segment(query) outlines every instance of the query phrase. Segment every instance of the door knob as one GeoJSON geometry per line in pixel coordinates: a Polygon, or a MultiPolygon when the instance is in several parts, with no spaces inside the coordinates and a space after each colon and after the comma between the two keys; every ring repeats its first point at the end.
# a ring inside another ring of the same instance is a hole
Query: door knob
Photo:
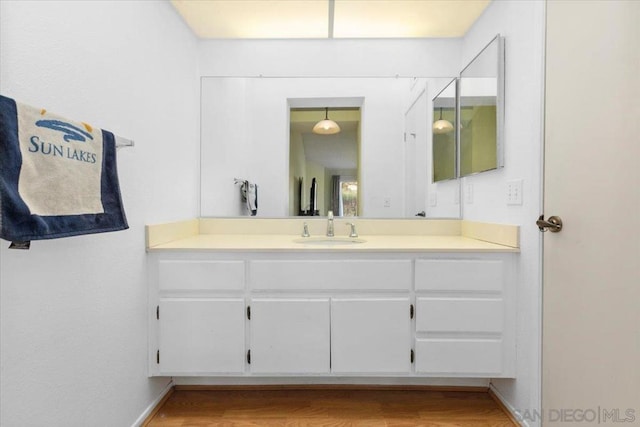
{"type": "Polygon", "coordinates": [[[549,216],[548,220],[544,220],[544,215],[541,215],[536,222],[536,226],[537,225],[540,231],[544,232],[549,231],[554,232],[558,232],[562,230],[563,224],[561,218],[557,216],[549,216]]]}

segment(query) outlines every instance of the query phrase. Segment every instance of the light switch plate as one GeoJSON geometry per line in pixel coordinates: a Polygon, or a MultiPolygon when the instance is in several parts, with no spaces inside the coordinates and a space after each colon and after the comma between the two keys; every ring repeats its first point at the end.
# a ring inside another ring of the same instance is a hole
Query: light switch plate
{"type": "Polygon", "coordinates": [[[507,182],[506,195],[507,205],[523,205],[523,179],[513,180],[507,182]]]}
{"type": "Polygon", "coordinates": [[[432,207],[436,207],[437,205],[437,193],[433,192],[429,194],[429,206],[432,207]]]}

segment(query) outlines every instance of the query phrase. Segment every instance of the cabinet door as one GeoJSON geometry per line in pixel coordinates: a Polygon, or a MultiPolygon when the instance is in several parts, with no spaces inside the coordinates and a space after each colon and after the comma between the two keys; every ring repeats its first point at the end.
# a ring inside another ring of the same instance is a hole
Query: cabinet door
{"type": "Polygon", "coordinates": [[[312,373],[328,373],[330,368],[330,308],[329,299],[291,299],[253,299],[251,303],[251,318],[250,322],[251,338],[251,373],[307,374],[312,373]]]}
{"type": "Polygon", "coordinates": [[[244,300],[239,298],[221,299],[208,299],[162,298],[159,305],[159,365],[161,373],[182,374],[223,373],[243,373],[245,364],[244,350],[245,338],[244,300]]]}
{"type": "Polygon", "coordinates": [[[331,330],[332,372],[337,373],[407,373],[411,371],[410,310],[410,298],[372,298],[370,299],[333,299],[331,307],[331,330]]]}

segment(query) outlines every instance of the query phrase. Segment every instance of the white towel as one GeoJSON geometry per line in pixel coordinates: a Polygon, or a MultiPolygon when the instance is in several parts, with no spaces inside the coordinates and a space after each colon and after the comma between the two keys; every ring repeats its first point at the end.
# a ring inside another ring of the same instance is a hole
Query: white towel
{"type": "Polygon", "coordinates": [[[251,216],[256,216],[258,207],[258,201],[257,197],[258,187],[257,185],[248,181],[244,181],[241,187],[241,193],[244,201],[245,201],[247,208],[251,213],[251,216]]]}
{"type": "Polygon", "coordinates": [[[111,132],[93,127],[85,123],[73,121],[49,113],[45,110],[18,103],[9,98],[0,96],[0,238],[16,242],[23,242],[121,230],[128,228],[120,194],[116,165],[115,138],[111,132]]]}

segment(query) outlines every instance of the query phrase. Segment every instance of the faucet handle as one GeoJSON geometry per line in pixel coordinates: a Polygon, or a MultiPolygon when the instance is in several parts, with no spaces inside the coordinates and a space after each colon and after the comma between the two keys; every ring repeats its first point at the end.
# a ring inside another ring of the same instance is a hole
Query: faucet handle
{"type": "Polygon", "coordinates": [[[333,211],[331,210],[329,210],[327,214],[328,218],[328,219],[332,220],[334,217],[333,211]]]}
{"type": "Polygon", "coordinates": [[[349,237],[352,238],[357,238],[358,236],[357,231],[356,233],[355,223],[346,223],[346,225],[350,226],[350,232],[349,237]]]}
{"type": "Polygon", "coordinates": [[[303,232],[301,236],[307,238],[305,237],[310,237],[310,232],[309,234],[308,226],[307,222],[304,222],[303,227],[303,232]]]}

